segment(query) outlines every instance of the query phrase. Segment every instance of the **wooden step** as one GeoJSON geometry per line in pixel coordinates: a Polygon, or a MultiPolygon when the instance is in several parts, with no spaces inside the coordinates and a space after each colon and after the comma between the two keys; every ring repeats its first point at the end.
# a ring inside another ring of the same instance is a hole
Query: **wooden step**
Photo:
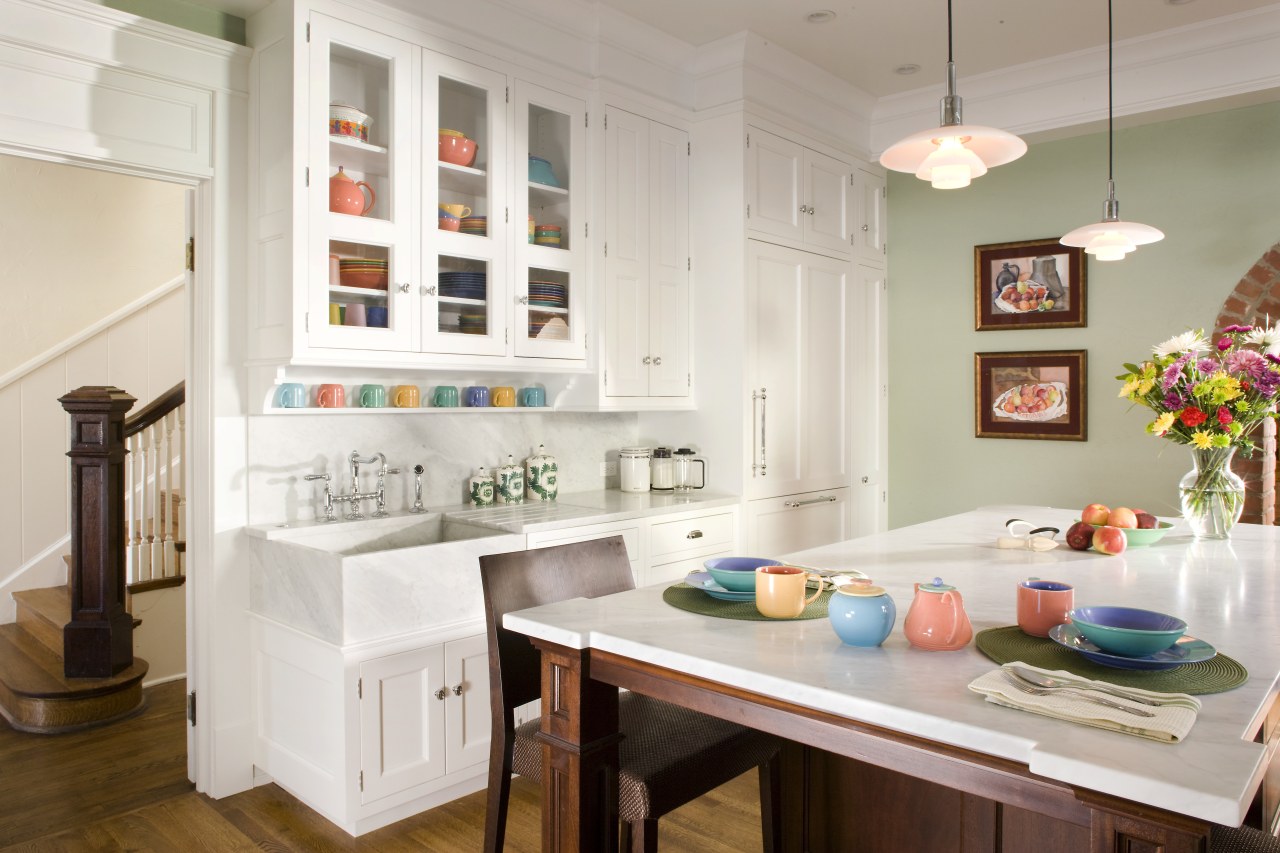
{"type": "Polygon", "coordinates": [[[63,650],[63,628],[71,619],[69,590],[64,586],[22,591],[12,594],[17,606],[17,624],[57,655],[61,655],[63,650]]]}
{"type": "Polygon", "coordinates": [[[143,706],[142,681],[149,668],[145,660],[135,657],[132,666],[109,678],[66,678],[63,674],[63,659],[19,624],[0,625],[0,714],[17,730],[39,733],[60,733],[112,722],[141,710],[143,706]]]}

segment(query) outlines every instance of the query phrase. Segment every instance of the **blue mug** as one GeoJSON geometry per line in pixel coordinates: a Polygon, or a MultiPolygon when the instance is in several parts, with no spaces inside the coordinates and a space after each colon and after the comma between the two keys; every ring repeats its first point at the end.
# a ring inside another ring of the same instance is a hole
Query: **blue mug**
{"type": "Polygon", "coordinates": [[[489,389],[484,386],[470,386],[465,389],[464,398],[465,405],[469,407],[485,407],[489,406],[489,389]]]}
{"type": "Polygon", "coordinates": [[[297,408],[306,407],[307,403],[305,387],[302,383],[288,382],[280,384],[276,397],[276,406],[286,408],[297,408]]]}
{"type": "Polygon", "coordinates": [[[386,328],[388,325],[388,310],[386,306],[369,306],[366,310],[366,316],[367,326],[372,327],[386,328]]]}
{"type": "Polygon", "coordinates": [[[531,387],[520,388],[518,396],[519,405],[525,407],[544,407],[546,404],[545,391],[542,387],[531,387]]]}

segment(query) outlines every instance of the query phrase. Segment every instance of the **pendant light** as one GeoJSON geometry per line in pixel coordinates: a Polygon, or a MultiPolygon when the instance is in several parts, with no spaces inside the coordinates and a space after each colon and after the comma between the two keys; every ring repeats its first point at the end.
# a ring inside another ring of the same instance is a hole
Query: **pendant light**
{"type": "Polygon", "coordinates": [[[1108,163],[1107,198],[1104,203],[1104,216],[1101,222],[1077,228],[1061,238],[1061,243],[1068,246],[1082,247],[1100,261],[1121,260],[1140,245],[1156,242],[1164,238],[1164,233],[1153,227],[1141,223],[1121,221],[1119,217],[1119,203],[1115,196],[1114,173],[1113,85],[1113,63],[1112,0],[1108,0],[1108,163]]]}
{"type": "Polygon", "coordinates": [[[952,52],[952,21],[951,0],[947,1],[948,29],[947,94],[941,99],[941,127],[912,134],[891,146],[881,154],[880,163],[888,169],[912,173],[922,180],[929,180],[934,188],[949,189],[967,187],[972,178],[980,177],[990,168],[1016,160],[1026,152],[1027,144],[1017,136],[998,129],[962,123],[962,100],[956,93],[956,75],[952,52]]]}

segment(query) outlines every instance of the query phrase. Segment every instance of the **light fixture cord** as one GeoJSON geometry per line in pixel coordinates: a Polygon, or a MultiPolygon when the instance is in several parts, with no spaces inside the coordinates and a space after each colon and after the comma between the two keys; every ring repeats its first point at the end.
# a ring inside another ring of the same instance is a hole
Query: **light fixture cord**
{"type": "Polygon", "coordinates": [[[948,63],[953,63],[953,45],[952,22],[952,0],[948,0],[947,4],[948,14],[948,63]]]}
{"type": "Polygon", "coordinates": [[[1108,0],[1108,133],[1109,181],[1114,182],[1114,165],[1113,92],[1113,34],[1112,11],[1112,0],[1108,0]]]}

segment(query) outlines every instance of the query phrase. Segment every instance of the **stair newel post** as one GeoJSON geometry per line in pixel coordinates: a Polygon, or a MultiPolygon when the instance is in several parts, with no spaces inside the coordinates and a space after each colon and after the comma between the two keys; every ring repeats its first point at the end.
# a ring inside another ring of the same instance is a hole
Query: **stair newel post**
{"type": "Polygon", "coordinates": [[[132,618],[125,608],[126,586],[124,559],[126,520],[124,502],[126,451],[124,433],[125,416],[137,400],[114,386],[84,386],[58,399],[70,416],[70,448],[71,472],[70,495],[72,568],[70,574],[71,621],[64,628],[64,672],[66,677],[110,677],[133,663],[132,618]]]}

